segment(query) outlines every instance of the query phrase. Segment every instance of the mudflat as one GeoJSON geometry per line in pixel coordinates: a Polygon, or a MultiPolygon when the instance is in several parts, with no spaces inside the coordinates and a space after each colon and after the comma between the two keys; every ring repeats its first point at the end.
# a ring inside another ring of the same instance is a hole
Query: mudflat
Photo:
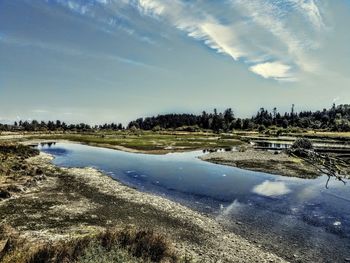
{"type": "Polygon", "coordinates": [[[200,157],[200,159],[214,163],[233,166],[244,169],[286,176],[304,178],[316,178],[322,174],[313,166],[297,158],[294,158],[283,152],[276,154],[272,152],[250,149],[245,151],[219,152],[210,153],[200,157]]]}

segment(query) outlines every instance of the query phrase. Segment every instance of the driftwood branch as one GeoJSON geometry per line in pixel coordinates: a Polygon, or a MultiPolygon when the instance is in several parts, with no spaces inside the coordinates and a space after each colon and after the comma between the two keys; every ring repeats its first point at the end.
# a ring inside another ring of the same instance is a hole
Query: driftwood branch
{"type": "Polygon", "coordinates": [[[313,147],[308,147],[307,149],[299,147],[293,147],[288,150],[288,154],[294,157],[299,158],[313,166],[321,173],[327,175],[328,179],[326,183],[326,187],[328,190],[328,184],[331,177],[346,184],[346,179],[350,179],[349,170],[350,165],[342,159],[325,154],[318,153],[314,151],[313,147]]]}

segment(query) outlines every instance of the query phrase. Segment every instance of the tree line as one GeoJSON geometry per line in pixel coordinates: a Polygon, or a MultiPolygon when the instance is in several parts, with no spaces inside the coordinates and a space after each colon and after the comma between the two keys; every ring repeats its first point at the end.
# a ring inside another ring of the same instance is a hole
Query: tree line
{"type": "Polygon", "coordinates": [[[337,131],[350,131],[350,105],[337,105],[333,104],[331,108],[315,111],[307,111],[295,112],[294,103],[290,111],[282,114],[274,107],[271,112],[264,108],[260,108],[258,112],[250,118],[236,118],[231,108],[229,108],[222,112],[219,112],[215,109],[210,113],[203,111],[201,115],[187,114],[168,114],[136,119],[130,122],[127,127],[146,130],[173,129],[185,129],[189,130],[204,129],[212,130],[216,132],[222,131],[241,130],[253,130],[257,129],[261,131],[271,127],[284,128],[294,127],[303,129],[307,129],[337,131]]]}
{"type": "MultiPolygon", "coordinates": [[[[126,129],[159,130],[182,130],[186,131],[209,130],[216,132],[228,132],[234,130],[256,130],[263,131],[269,128],[295,128],[319,130],[338,131],[346,132],[350,130],[350,104],[338,105],[333,104],[331,108],[315,111],[304,111],[296,112],[293,104],[290,111],[282,113],[278,112],[277,108],[274,108],[270,111],[264,108],[260,108],[258,112],[250,118],[236,118],[232,109],[228,108],[222,112],[218,112],[215,108],[212,112],[203,111],[200,115],[190,114],[166,114],[143,118],[139,118],[130,122],[127,126],[126,129]]],[[[121,130],[125,129],[121,123],[114,123],[91,126],[85,123],[75,124],[67,124],[59,120],[45,122],[32,121],[22,121],[16,122],[12,125],[4,124],[0,124],[0,130],[5,131],[23,130],[24,131],[80,131],[103,130],[121,130]]]]}
{"type": "Polygon", "coordinates": [[[42,121],[33,120],[31,121],[15,121],[13,125],[5,124],[0,124],[0,131],[79,131],[106,130],[122,130],[126,128],[120,123],[106,123],[102,125],[96,125],[92,126],[88,124],[84,123],[74,124],[67,124],[59,120],[53,121],[46,121],[48,122],[42,121]]]}

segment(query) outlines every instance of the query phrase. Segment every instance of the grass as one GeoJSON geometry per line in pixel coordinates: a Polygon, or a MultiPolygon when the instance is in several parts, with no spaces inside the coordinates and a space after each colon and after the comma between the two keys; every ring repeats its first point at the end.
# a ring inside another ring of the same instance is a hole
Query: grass
{"type": "Polygon", "coordinates": [[[278,143],[279,142],[283,143],[284,142],[294,142],[296,138],[306,138],[310,139],[313,143],[317,143],[326,144],[326,143],[333,144],[344,144],[344,143],[348,144],[350,141],[350,132],[337,132],[315,131],[308,131],[304,132],[283,132],[281,136],[279,137],[272,133],[270,134],[250,134],[242,135],[241,139],[244,141],[248,141],[267,140],[278,143]]]}
{"type": "Polygon", "coordinates": [[[211,133],[199,133],[177,132],[162,132],[140,131],[133,133],[125,131],[118,131],[120,132],[108,133],[104,133],[100,132],[96,133],[74,134],[73,133],[61,134],[44,134],[32,135],[26,138],[29,139],[66,140],[84,143],[92,145],[115,146],[120,146],[137,150],[146,151],[163,151],[190,150],[210,148],[226,148],[236,146],[242,144],[237,135],[223,134],[219,135],[211,133]]]}
{"type": "Polygon", "coordinates": [[[150,230],[137,230],[133,228],[126,228],[124,229],[109,229],[98,234],[94,235],[77,238],[69,241],[59,241],[54,243],[36,244],[26,244],[25,241],[17,238],[10,238],[0,254],[0,261],[4,263],[56,263],[65,262],[88,263],[107,263],[111,262],[118,263],[160,262],[177,263],[181,263],[192,262],[192,260],[186,257],[180,257],[175,251],[171,243],[165,237],[150,230]]]}
{"type": "Polygon", "coordinates": [[[0,155],[4,156],[15,155],[18,157],[25,158],[27,158],[39,154],[39,151],[30,147],[18,144],[10,143],[1,143],[0,146],[0,155]]]}
{"type": "Polygon", "coordinates": [[[305,133],[298,133],[295,135],[302,137],[306,137],[306,138],[323,140],[326,139],[344,141],[349,141],[350,139],[350,132],[310,132],[312,131],[305,133]]]}
{"type": "Polygon", "coordinates": [[[10,175],[13,177],[21,175],[26,174],[36,175],[36,171],[29,169],[27,165],[24,164],[23,160],[25,159],[39,154],[39,150],[31,148],[31,147],[13,143],[0,142],[0,189],[3,182],[3,178],[10,175]]]}
{"type": "Polygon", "coordinates": [[[108,251],[107,251],[101,246],[97,244],[89,244],[89,246],[85,249],[85,253],[76,260],[80,263],[138,263],[142,262],[141,260],[137,258],[132,256],[126,251],[119,248],[114,248],[108,251]]]}
{"type": "Polygon", "coordinates": [[[276,137],[274,133],[269,134],[244,131],[236,131],[233,133],[227,133],[217,134],[210,132],[190,132],[168,131],[160,131],[156,132],[150,131],[126,131],[103,131],[95,132],[73,133],[74,132],[66,133],[59,132],[45,133],[40,132],[34,133],[23,133],[24,140],[31,139],[60,140],[67,140],[75,142],[79,142],[91,145],[109,147],[123,147],[145,152],[163,153],[167,152],[188,150],[222,148],[228,148],[240,145],[253,139],[263,139],[274,138],[274,141],[294,141],[295,137],[306,137],[311,139],[315,142],[321,143],[327,141],[340,142],[349,141],[350,137],[350,132],[344,132],[340,133],[336,132],[311,131],[299,132],[288,132],[288,130],[282,133],[283,137],[276,137]]]}

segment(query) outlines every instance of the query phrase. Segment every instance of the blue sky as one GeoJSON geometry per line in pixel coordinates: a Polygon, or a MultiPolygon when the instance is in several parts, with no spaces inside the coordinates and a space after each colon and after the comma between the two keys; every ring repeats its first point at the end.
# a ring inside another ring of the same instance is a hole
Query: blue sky
{"type": "Polygon", "coordinates": [[[83,121],[93,123],[112,121],[127,121],[136,117],[169,112],[200,112],[205,109],[232,107],[237,115],[244,117],[252,114],[260,107],[271,109],[275,106],[282,111],[288,110],[293,102],[298,110],[327,108],[333,103],[350,103],[350,35],[348,31],[350,24],[350,5],[348,0],[192,0],[0,0],[0,121],[6,122],[18,119],[60,119],[70,122],[83,121]]]}

